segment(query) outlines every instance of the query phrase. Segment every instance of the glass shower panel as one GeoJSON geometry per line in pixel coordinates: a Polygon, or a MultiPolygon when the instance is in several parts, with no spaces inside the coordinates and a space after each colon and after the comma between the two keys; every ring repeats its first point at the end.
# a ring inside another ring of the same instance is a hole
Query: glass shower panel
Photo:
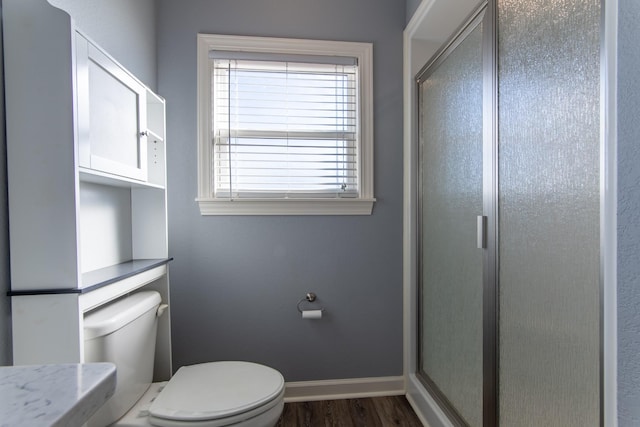
{"type": "Polygon", "coordinates": [[[600,398],[599,201],[599,70],[600,0],[498,0],[499,116],[499,227],[500,231],[499,312],[499,419],[502,426],[537,426],[580,427],[600,425],[600,398]]]}
{"type": "Polygon", "coordinates": [[[483,250],[477,248],[477,216],[483,213],[483,134],[482,130],[483,86],[482,24],[478,24],[445,58],[427,70],[419,84],[420,146],[420,283],[420,348],[418,376],[454,409],[458,416],[471,426],[482,426],[483,380],[483,309],[483,250]]]}

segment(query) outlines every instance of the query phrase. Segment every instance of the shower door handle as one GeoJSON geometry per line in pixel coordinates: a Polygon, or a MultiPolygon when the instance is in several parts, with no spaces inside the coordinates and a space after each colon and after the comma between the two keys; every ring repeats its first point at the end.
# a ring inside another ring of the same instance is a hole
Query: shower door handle
{"type": "Polygon", "coordinates": [[[487,246],[487,216],[478,215],[477,218],[477,249],[485,249],[487,246]]]}

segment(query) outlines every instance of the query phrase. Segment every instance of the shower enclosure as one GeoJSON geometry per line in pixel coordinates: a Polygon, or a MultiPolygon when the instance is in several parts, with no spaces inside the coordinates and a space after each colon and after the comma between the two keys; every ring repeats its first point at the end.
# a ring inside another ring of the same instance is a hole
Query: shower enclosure
{"type": "Polygon", "coordinates": [[[415,375],[446,423],[465,426],[597,426],[602,424],[602,331],[600,212],[601,208],[600,167],[601,151],[600,84],[601,6],[598,0],[492,0],[481,5],[417,74],[414,86],[416,104],[414,142],[414,240],[416,351],[415,375]]]}

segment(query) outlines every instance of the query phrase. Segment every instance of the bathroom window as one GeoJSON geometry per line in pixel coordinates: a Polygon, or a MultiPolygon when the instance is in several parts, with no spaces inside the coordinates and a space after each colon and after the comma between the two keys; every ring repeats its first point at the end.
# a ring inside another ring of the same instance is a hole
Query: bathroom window
{"type": "Polygon", "coordinates": [[[372,44],[210,35],[199,34],[198,38],[199,178],[199,196],[197,200],[203,215],[321,214],[370,214],[373,206],[373,149],[371,92],[372,80],[371,72],[372,44]]]}

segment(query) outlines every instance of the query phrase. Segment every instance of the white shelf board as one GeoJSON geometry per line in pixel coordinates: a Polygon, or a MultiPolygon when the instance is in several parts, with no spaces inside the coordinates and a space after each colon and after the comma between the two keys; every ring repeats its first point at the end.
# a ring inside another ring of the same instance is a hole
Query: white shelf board
{"type": "Polygon", "coordinates": [[[80,181],[112,186],[131,188],[154,188],[164,190],[164,186],[136,180],[129,178],[114,175],[86,168],[80,166],[78,169],[80,181]]]}

